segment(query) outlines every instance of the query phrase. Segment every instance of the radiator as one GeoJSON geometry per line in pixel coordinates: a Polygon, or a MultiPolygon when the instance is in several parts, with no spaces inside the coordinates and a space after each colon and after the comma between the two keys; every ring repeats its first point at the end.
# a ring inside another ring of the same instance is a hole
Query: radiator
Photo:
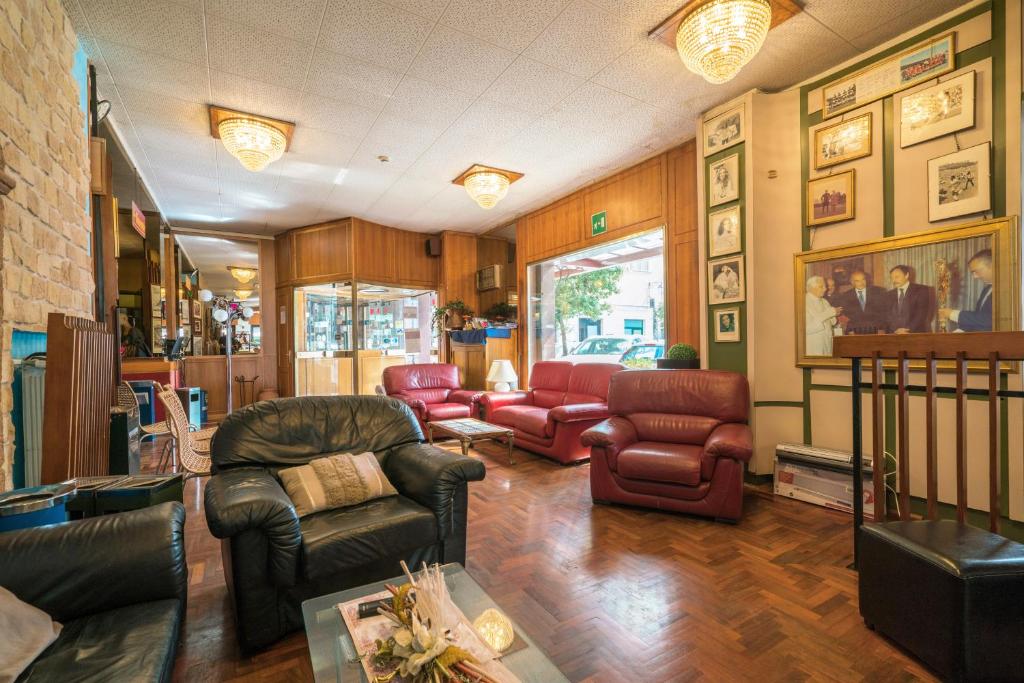
{"type": "Polygon", "coordinates": [[[22,366],[22,409],[25,468],[25,487],[39,486],[41,482],[43,443],[43,419],[45,387],[45,361],[34,361],[34,366],[27,363],[22,366]]]}

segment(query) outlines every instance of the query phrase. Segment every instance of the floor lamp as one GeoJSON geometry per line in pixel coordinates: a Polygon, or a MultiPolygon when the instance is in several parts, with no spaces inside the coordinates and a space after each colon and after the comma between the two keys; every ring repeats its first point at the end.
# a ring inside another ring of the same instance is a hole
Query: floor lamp
{"type": "Polygon", "coordinates": [[[214,295],[210,290],[204,289],[199,292],[200,302],[211,303],[213,320],[226,325],[226,394],[227,400],[226,413],[231,415],[233,408],[233,396],[232,357],[233,346],[232,335],[232,321],[238,319],[248,320],[253,314],[253,309],[249,307],[243,307],[237,303],[233,303],[225,297],[214,295]]]}

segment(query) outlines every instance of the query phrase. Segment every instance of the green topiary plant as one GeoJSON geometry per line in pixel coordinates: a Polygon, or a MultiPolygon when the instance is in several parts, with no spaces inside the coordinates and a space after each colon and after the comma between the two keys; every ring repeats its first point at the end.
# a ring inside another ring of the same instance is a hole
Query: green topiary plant
{"type": "Polygon", "coordinates": [[[688,344],[677,343],[670,347],[667,353],[666,357],[673,360],[694,360],[698,358],[698,354],[695,348],[688,344]]]}
{"type": "Polygon", "coordinates": [[[483,315],[487,320],[504,320],[513,319],[517,316],[517,311],[516,307],[504,302],[500,302],[495,304],[486,310],[483,315]]]}
{"type": "Polygon", "coordinates": [[[461,300],[456,299],[449,302],[443,306],[436,307],[433,312],[432,317],[432,326],[440,332],[443,332],[446,326],[445,323],[451,313],[461,317],[472,317],[473,311],[461,300]]]}

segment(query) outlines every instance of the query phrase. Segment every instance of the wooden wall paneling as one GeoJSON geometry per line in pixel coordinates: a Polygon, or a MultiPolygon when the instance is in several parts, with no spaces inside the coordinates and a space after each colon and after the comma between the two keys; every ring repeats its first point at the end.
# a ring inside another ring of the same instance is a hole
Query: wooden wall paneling
{"type": "Polygon", "coordinates": [[[425,288],[436,289],[439,282],[440,258],[429,256],[426,251],[426,241],[432,235],[396,229],[394,257],[397,263],[397,279],[400,283],[413,284],[419,284],[425,288]]]}
{"type": "Polygon", "coordinates": [[[294,234],[290,231],[276,236],[274,241],[275,249],[275,263],[276,281],[279,283],[285,283],[293,281],[295,277],[293,258],[293,248],[294,234]]]}
{"type": "Polygon", "coordinates": [[[260,272],[260,325],[261,337],[259,381],[257,385],[257,395],[260,388],[277,388],[278,384],[277,378],[278,356],[277,350],[278,338],[278,316],[276,284],[276,250],[274,242],[267,240],[258,240],[258,260],[260,272]]]}
{"type": "MultiPolygon", "coordinates": [[[[213,422],[220,422],[226,415],[226,405],[227,369],[225,356],[193,356],[184,358],[185,375],[188,386],[200,386],[207,392],[208,410],[208,419],[213,422]]],[[[251,377],[260,374],[262,360],[259,354],[240,354],[232,356],[232,378],[241,375],[251,377]]],[[[235,409],[242,407],[239,385],[235,382],[232,387],[233,395],[233,404],[235,409]]]]}
{"type": "Polygon", "coordinates": [[[168,233],[163,236],[162,264],[161,268],[162,284],[164,291],[164,322],[167,332],[167,338],[175,339],[178,327],[178,275],[177,260],[175,256],[175,243],[173,235],[168,233]]]}
{"type": "Polygon", "coordinates": [[[508,291],[516,288],[517,274],[516,263],[514,258],[515,244],[500,238],[493,238],[479,237],[477,241],[477,269],[497,264],[503,267],[503,281],[501,287],[493,290],[478,292],[478,302],[481,313],[498,303],[506,301],[508,291]],[[509,259],[510,251],[513,257],[509,259]]]}
{"type": "Polygon", "coordinates": [[[525,232],[525,242],[519,246],[525,250],[526,263],[551,255],[571,251],[583,242],[583,203],[579,194],[577,193],[525,217],[522,221],[522,229],[518,234],[525,232]]]}
{"type": "Polygon", "coordinates": [[[276,328],[277,348],[277,363],[276,367],[277,389],[282,397],[295,395],[294,337],[293,316],[293,287],[277,287],[275,292],[276,304],[276,310],[265,309],[264,316],[265,324],[264,331],[271,325],[276,328]]]}
{"type": "MultiPolygon", "coordinates": [[[[112,193],[105,196],[100,196],[96,198],[101,214],[102,236],[102,244],[103,250],[101,266],[104,274],[103,284],[104,318],[107,323],[112,325],[111,330],[118,330],[115,310],[118,304],[119,288],[118,262],[115,253],[118,225],[118,216],[117,199],[112,193]]],[[[107,161],[108,168],[110,162],[108,156],[107,161]]]]}
{"type": "Polygon", "coordinates": [[[324,281],[349,279],[352,274],[352,220],[346,219],[298,229],[291,231],[292,241],[293,281],[298,282],[324,281]]]}
{"type": "Polygon", "coordinates": [[[353,252],[353,267],[354,277],[359,281],[385,283],[395,282],[397,278],[396,251],[396,229],[354,218],[352,222],[353,252]]]}
{"type": "Polygon", "coordinates": [[[585,238],[590,238],[590,217],[597,212],[607,211],[608,230],[598,238],[604,241],[619,232],[625,232],[646,222],[661,223],[664,209],[663,154],[649,160],[620,173],[583,191],[583,225],[585,238]]]}
{"type": "Polygon", "coordinates": [[[697,155],[695,142],[691,141],[666,153],[666,219],[667,264],[666,273],[666,326],[667,344],[688,343],[700,349],[699,250],[697,230],[696,188],[697,155]]]}
{"type": "Polygon", "coordinates": [[[439,291],[439,298],[441,304],[461,298],[474,312],[479,313],[475,279],[477,264],[477,239],[474,235],[445,230],[442,234],[441,283],[439,291]]]}

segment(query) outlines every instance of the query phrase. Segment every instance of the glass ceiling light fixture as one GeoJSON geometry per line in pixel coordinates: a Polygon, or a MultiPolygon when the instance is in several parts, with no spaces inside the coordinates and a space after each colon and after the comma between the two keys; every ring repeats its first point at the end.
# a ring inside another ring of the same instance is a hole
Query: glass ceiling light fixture
{"type": "Polygon", "coordinates": [[[228,152],[237,159],[248,170],[254,172],[262,171],[269,164],[279,159],[289,147],[295,124],[287,122],[210,105],[209,109],[211,132],[214,138],[219,138],[228,152]]]}
{"type": "Polygon", "coordinates": [[[233,266],[228,266],[227,269],[231,274],[233,278],[243,285],[245,285],[254,280],[257,274],[257,270],[252,268],[233,266]]]}
{"type": "Polygon", "coordinates": [[[772,23],[772,8],[769,0],[708,0],[697,4],[683,17],[676,34],[676,48],[683,62],[688,69],[713,84],[721,84],[733,79],[745,65],[750,62],[762,47],[772,23]]]}
{"type": "Polygon", "coordinates": [[[249,298],[252,294],[254,290],[250,289],[235,289],[234,292],[235,297],[239,300],[245,300],[249,298]]]}
{"type": "Polygon", "coordinates": [[[492,208],[505,197],[511,184],[522,178],[524,174],[475,164],[451,182],[455,184],[464,186],[470,197],[482,208],[487,210],[492,208]]]}

